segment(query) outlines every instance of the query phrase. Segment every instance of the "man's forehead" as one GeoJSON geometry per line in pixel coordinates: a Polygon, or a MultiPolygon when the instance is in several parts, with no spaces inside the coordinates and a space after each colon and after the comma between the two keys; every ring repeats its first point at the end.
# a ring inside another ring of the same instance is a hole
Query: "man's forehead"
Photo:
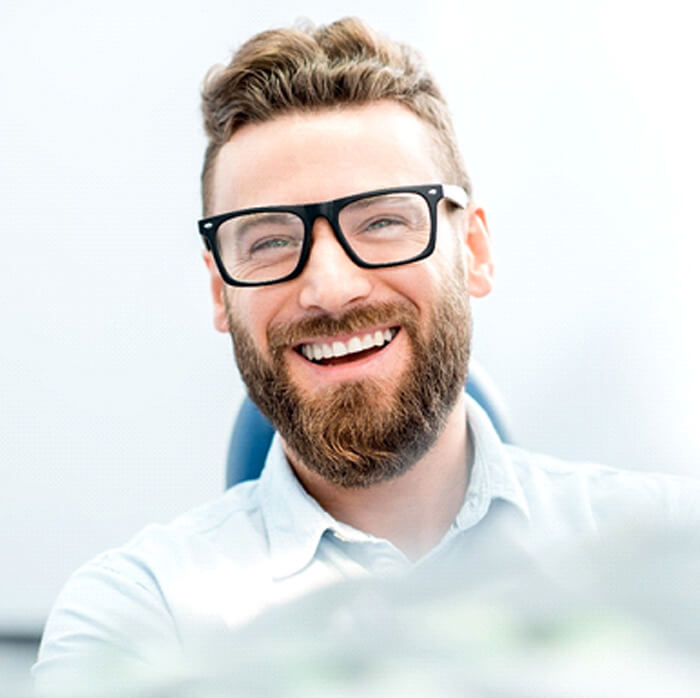
{"type": "Polygon", "coordinates": [[[213,213],[247,206],[302,203],[330,199],[366,190],[439,181],[441,176],[437,163],[436,141],[433,129],[410,110],[397,102],[385,100],[359,106],[351,105],[304,112],[291,112],[262,123],[248,124],[240,128],[218,154],[214,172],[213,189],[213,213]]]}

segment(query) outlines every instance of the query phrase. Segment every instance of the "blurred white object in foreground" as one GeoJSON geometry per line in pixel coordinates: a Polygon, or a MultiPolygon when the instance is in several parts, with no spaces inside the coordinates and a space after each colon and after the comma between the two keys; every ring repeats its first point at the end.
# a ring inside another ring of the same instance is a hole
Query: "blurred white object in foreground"
{"type": "Polygon", "coordinates": [[[102,659],[90,684],[52,686],[52,697],[111,696],[219,698],[225,696],[384,696],[388,695],[493,698],[552,698],[697,697],[700,684],[700,541],[696,529],[648,530],[640,524],[603,539],[582,541],[576,548],[554,549],[544,562],[520,555],[516,550],[493,550],[479,569],[467,568],[455,554],[410,576],[348,582],[308,595],[297,602],[270,611],[239,631],[206,637],[200,657],[165,657],[162,666],[136,669],[110,665],[102,659]]]}

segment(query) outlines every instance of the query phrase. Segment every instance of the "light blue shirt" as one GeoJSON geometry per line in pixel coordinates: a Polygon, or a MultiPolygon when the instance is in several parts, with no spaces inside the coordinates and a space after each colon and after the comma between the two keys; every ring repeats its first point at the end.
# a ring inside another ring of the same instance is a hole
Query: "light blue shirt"
{"type": "MultiPolygon", "coordinates": [[[[117,661],[147,665],[170,653],[194,647],[204,631],[226,632],[253,619],[264,610],[331,583],[358,576],[391,574],[413,566],[394,545],[335,520],[303,489],[289,465],[276,436],[259,480],[237,485],[212,502],[196,508],[167,525],[150,525],[124,546],[103,553],[77,570],[60,593],[46,625],[38,661],[32,669],[38,686],[51,687],[56,677],[79,676],[87,659],[105,654],[117,661]]],[[[667,475],[626,472],[596,465],[566,463],[503,444],[482,409],[468,397],[468,422],[474,446],[474,459],[465,501],[455,520],[438,545],[416,564],[424,565],[453,549],[472,562],[476,574],[481,560],[488,550],[520,550],[529,555],[543,555],[548,547],[642,519],[648,524],[673,524],[699,518],[700,482],[667,475]]]]}

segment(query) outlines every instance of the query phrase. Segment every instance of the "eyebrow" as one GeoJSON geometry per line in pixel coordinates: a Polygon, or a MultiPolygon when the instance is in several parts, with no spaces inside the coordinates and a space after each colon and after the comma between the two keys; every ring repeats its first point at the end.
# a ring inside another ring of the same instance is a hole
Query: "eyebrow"
{"type": "Polygon", "coordinates": [[[391,194],[376,195],[354,201],[348,204],[344,207],[362,208],[366,208],[375,203],[378,199],[382,199],[382,203],[398,203],[403,199],[405,199],[407,194],[411,194],[408,192],[404,192],[402,196],[401,193],[391,194]]]}
{"type": "Polygon", "coordinates": [[[303,221],[296,215],[290,212],[268,212],[262,211],[258,213],[245,214],[232,220],[240,223],[236,228],[236,234],[244,234],[248,228],[255,225],[263,220],[268,223],[280,225],[296,221],[303,226],[303,221]]]}

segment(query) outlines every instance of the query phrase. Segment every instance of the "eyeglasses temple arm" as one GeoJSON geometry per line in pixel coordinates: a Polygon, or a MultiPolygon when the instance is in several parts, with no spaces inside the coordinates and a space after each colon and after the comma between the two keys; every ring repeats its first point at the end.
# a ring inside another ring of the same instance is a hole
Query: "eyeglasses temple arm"
{"type": "Polygon", "coordinates": [[[469,196],[462,186],[456,185],[443,184],[442,187],[444,197],[461,208],[466,208],[469,202],[469,196]]]}

